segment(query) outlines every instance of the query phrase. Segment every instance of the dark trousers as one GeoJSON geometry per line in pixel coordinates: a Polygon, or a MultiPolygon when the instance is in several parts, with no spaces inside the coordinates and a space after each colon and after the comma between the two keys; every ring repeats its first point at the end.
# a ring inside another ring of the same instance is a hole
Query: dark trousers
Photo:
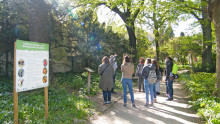
{"type": "Polygon", "coordinates": [[[103,97],[105,102],[110,101],[111,101],[111,91],[110,91],[106,90],[108,91],[103,91],[103,97]]]}
{"type": "MultiPolygon", "coordinates": [[[[116,71],[113,77],[113,81],[115,87],[116,77],[116,71]]],[[[114,86],[111,91],[114,92],[114,86]]]]}
{"type": "Polygon", "coordinates": [[[166,92],[168,95],[168,81],[165,82],[166,86],[166,92]]]}
{"type": "Polygon", "coordinates": [[[139,91],[141,91],[141,86],[144,92],[145,91],[144,86],[144,77],[140,76],[138,78],[138,83],[139,91]]]}
{"type": "Polygon", "coordinates": [[[174,79],[168,79],[167,83],[168,85],[169,98],[173,98],[173,83],[174,79]]]}

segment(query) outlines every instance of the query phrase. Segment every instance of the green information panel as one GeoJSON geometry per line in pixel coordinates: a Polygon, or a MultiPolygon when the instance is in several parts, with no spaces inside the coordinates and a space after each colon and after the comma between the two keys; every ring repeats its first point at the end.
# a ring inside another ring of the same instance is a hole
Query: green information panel
{"type": "Polygon", "coordinates": [[[18,40],[16,42],[16,92],[20,92],[24,91],[31,90],[39,88],[48,87],[49,83],[48,84],[49,76],[49,44],[26,41],[18,40]]]}

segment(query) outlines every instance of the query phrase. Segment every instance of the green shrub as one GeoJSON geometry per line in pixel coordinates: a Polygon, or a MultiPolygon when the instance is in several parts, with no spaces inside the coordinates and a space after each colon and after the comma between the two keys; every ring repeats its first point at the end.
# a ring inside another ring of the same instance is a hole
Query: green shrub
{"type": "MultiPolygon", "coordinates": [[[[89,116],[93,114],[94,114],[94,110],[95,104],[90,101],[84,98],[73,95],[75,94],[70,94],[63,88],[57,89],[49,88],[49,101],[48,99],[49,105],[49,118],[47,121],[47,123],[55,124],[73,122],[75,118],[76,119],[85,119],[89,116]]],[[[43,89],[39,89],[30,93],[19,93],[19,99],[18,104],[19,102],[19,122],[22,123],[45,123],[44,114],[44,102],[43,89]]],[[[11,93],[7,92],[0,95],[1,102],[0,107],[0,123],[13,123],[13,97],[11,93]]]]}
{"type": "Polygon", "coordinates": [[[75,89],[84,88],[86,84],[87,80],[87,77],[82,74],[66,73],[59,73],[55,75],[56,79],[56,85],[59,87],[64,87],[70,89],[75,89]]]}
{"type": "Polygon", "coordinates": [[[189,74],[184,74],[180,76],[180,79],[185,81],[185,85],[184,83],[185,88],[189,91],[189,96],[194,100],[196,100],[202,97],[207,97],[211,96],[213,91],[214,91],[215,86],[216,74],[210,73],[192,73],[192,75],[191,73],[189,77],[189,74]]]}
{"type": "Polygon", "coordinates": [[[212,96],[212,92],[214,91],[215,86],[216,74],[210,73],[195,73],[191,74],[183,74],[180,76],[180,80],[182,80],[185,88],[189,91],[188,93],[191,98],[192,98],[192,102],[189,103],[192,105],[192,109],[193,109],[197,110],[197,114],[202,117],[210,124],[219,124],[220,122],[220,104],[218,99],[212,96]]]}

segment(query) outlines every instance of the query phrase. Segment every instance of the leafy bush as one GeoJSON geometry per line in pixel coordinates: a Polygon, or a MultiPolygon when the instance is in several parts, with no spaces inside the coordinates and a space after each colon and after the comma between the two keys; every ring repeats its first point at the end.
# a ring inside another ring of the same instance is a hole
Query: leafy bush
{"type": "Polygon", "coordinates": [[[5,78],[1,78],[0,81],[0,92],[12,92],[13,90],[13,80],[11,79],[5,78]]]}
{"type": "MultiPolygon", "coordinates": [[[[88,100],[84,98],[75,96],[73,92],[73,94],[68,94],[66,90],[64,88],[58,89],[49,88],[49,101],[48,99],[49,104],[49,118],[46,123],[56,124],[63,123],[73,123],[74,119],[86,119],[90,114],[91,116],[94,112],[94,103],[93,103],[88,100]]],[[[42,89],[38,90],[37,90],[30,93],[19,93],[19,123],[45,123],[44,114],[44,98],[43,94],[44,94],[42,89]]],[[[0,108],[0,123],[13,123],[13,95],[8,92],[4,93],[1,93],[0,97],[1,101],[0,108]]]]}
{"type": "Polygon", "coordinates": [[[182,80],[185,88],[189,91],[189,95],[192,99],[192,102],[189,103],[192,105],[192,109],[193,109],[197,110],[197,114],[205,119],[206,119],[207,123],[212,124],[219,124],[220,122],[220,104],[218,99],[212,96],[212,92],[214,91],[215,85],[216,74],[210,73],[195,73],[191,74],[183,74],[180,76],[180,80],[182,80]]]}
{"type": "Polygon", "coordinates": [[[68,73],[59,73],[55,75],[56,79],[56,85],[59,87],[65,87],[69,89],[75,89],[84,88],[86,84],[87,80],[87,75],[83,74],[85,73],[80,74],[68,73]]]}
{"type": "Polygon", "coordinates": [[[190,73],[190,77],[188,74],[184,74],[180,76],[180,80],[184,80],[185,82],[185,86],[184,84],[185,88],[189,91],[189,96],[194,100],[196,100],[202,97],[207,97],[211,96],[213,91],[214,91],[215,86],[216,74],[210,73],[192,73],[191,75],[190,73]]]}
{"type": "Polygon", "coordinates": [[[190,66],[188,65],[178,65],[178,69],[181,70],[190,70],[190,66]]]}
{"type": "Polygon", "coordinates": [[[207,123],[212,124],[219,124],[220,122],[220,104],[216,98],[212,97],[207,97],[209,98],[201,98],[196,101],[190,103],[194,106],[192,108],[197,110],[198,113],[197,114],[207,120],[207,123]]]}

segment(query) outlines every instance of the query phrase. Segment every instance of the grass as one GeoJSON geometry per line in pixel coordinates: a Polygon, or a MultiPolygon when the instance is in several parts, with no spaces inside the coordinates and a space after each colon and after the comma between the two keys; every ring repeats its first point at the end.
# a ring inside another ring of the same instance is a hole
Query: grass
{"type": "MultiPolygon", "coordinates": [[[[90,92],[88,95],[87,84],[87,72],[79,74],[67,73],[63,74],[61,73],[55,74],[56,79],[56,83],[52,87],[50,86],[48,91],[49,97],[48,101],[49,105],[48,112],[49,110],[49,116],[48,121],[44,119],[44,89],[39,89],[31,91],[19,93],[19,123],[24,123],[37,124],[41,123],[54,124],[62,124],[60,123],[70,124],[74,123],[74,120],[85,120],[89,117],[94,114],[95,110],[95,104],[86,98],[85,96],[89,96],[91,97],[97,94],[100,90],[98,86],[99,84],[99,80],[100,76],[94,73],[92,75],[90,92]]],[[[13,86],[12,80],[4,78],[1,78],[0,81],[0,123],[9,124],[13,123],[13,96],[12,92],[13,86]]],[[[121,90],[122,88],[120,79],[122,74],[118,71],[115,86],[115,90],[121,90]]],[[[82,121],[83,124],[86,121],[82,121]]]]}

